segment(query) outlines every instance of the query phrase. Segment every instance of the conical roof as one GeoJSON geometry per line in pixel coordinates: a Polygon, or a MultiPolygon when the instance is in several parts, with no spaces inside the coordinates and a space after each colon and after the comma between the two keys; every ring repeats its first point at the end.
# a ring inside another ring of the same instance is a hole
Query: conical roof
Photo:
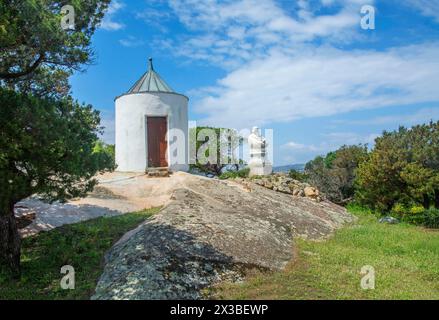
{"type": "Polygon", "coordinates": [[[158,73],[154,71],[153,63],[152,62],[152,58],[149,58],[149,69],[131,88],[127,93],[130,94],[130,93],[151,92],[158,92],[175,93],[173,89],[162,79],[158,73]]]}

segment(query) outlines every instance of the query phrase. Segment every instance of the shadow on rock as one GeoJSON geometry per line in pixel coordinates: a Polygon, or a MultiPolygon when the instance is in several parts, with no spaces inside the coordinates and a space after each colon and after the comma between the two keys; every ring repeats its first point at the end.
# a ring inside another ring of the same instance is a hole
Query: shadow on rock
{"type": "Polygon", "coordinates": [[[293,257],[294,245],[293,238],[298,237],[311,240],[322,240],[328,238],[336,229],[356,220],[345,209],[325,201],[319,202],[273,191],[254,184],[243,186],[238,183],[221,181],[188,175],[180,184],[182,187],[173,191],[170,203],[157,214],[138,228],[128,233],[111,249],[106,258],[106,266],[97,287],[94,299],[198,299],[203,298],[202,289],[224,280],[239,280],[246,268],[257,268],[267,270],[282,270],[293,257]]]}
{"type": "Polygon", "coordinates": [[[170,226],[154,223],[145,223],[135,230],[128,239],[121,241],[113,247],[106,257],[106,267],[97,287],[96,292],[92,299],[125,299],[129,300],[148,299],[198,299],[202,298],[201,290],[219,281],[226,280],[236,281],[242,278],[237,265],[232,264],[232,258],[223,254],[210,245],[197,240],[189,233],[170,226]]]}

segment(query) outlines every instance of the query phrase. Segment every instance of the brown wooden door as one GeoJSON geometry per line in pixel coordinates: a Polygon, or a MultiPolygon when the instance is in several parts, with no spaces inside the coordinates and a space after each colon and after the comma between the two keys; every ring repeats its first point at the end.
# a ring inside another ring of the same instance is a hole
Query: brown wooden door
{"type": "Polygon", "coordinates": [[[167,134],[167,117],[147,117],[147,126],[148,148],[148,167],[152,168],[163,167],[167,167],[168,165],[166,158],[167,148],[166,134],[167,134]]]}

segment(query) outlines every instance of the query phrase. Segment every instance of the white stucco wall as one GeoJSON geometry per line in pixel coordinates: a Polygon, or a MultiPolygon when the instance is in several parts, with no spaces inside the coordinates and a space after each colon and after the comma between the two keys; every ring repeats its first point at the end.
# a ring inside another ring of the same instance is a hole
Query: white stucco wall
{"type": "MultiPolygon", "coordinates": [[[[184,96],[178,94],[166,93],[150,93],[145,93],[127,94],[116,99],[115,104],[115,118],[116,122],[115,126],[116,134],[115,138],[117,171],[126,172],[146,172],[148,160],[147,133],[147,116],[154,116],[167,117],[168,126],[168,130],[177,129],[184,133],[184,139],[188,139],[188,99],[184,96]]],[[[168,162],[169,166],[172,171],[186,171],[189,169],[188,162],[188,142],[180,143],[181,148],[178,148],[175,152],[171,152],[175,146],[176,138],[168,140],[168,162]]]]}

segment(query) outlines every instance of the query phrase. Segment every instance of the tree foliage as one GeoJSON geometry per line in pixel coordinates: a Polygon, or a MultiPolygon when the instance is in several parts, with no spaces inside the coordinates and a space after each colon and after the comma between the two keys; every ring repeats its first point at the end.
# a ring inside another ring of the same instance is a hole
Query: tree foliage
{"type": "Polygon", "coordinates": [[[92,62],[91,37],[102,18],[110,0],[9,0],[0,2],[0,191],[0,261],[5,261],[16,275],[19,275],[20,257],[20,240],[14,214],[14,205],[19,201],[31,195],[36,194],[49,200],[66,200],[74,197],[83,196],[92,189],[96,182],[93,177],[98,171],[115,168],[111,157],[97,147],[97,134],[101,131],[99,113],[90,106],[80,105],[69,96],[70,89],[68,78],[74,70],[81,70],[82,66],[92,62]],[[74,27],[71,31],[63,29],[61,22],[63,18],[62,7],[67,4],[74,8],[74,27]]]}
{"type": "Polygon", "coordinates": [[[302,182],[306,182],[308,179],[308,175],[304,172],[299,171],[294,169],[292,169],[288,172],[288,176],[293,179],[302,182]]]}
{"type": "Polygon", "coordinates": [[[102,141],[103,140],[98,140],[95,144],[95,145],[93,149],[93,153],[97,155],[98,156],[97,161],[99,163],[104,163],[108,165],[112,170],[116,168],[115,153],[115,145],[113,144],[107,144],[102,141]]]}
{"type": "Polygon", "coordinates": [[[191,128],[189,132],[191,149],[191,162],[195,164],[191,165],[203,172],[219,175],[223,174],[223,169],[228,166],[233,166],[237,172],[243,162],[236,157],[236,149],[242,145],[243,139],[235,130],[222,128],[202,127],[197,127],[195,128],[191,128]]]}
{"type": "Polygon", "coordinates": [[[88,64],[93,61],[94,55],[91,45],[91,38],[103,16],[111,0],[63,0],[59,1],[51,0],[9,0],[0,2],[0,85],[24,93],[31,93],[37,96],[61,97],[68,94],[70,90],[68,79],[73,70],[82,70],[84,64],[88,64]],[[75,24],[73,30],[62,29],[61,22],[64,16],[60,9],[65,5],[71,5],[74,9],[75,24]]]}
{"type": "Polygon", "coordinates": [[[63,201],[76,197],[85,196],[87,192],[92,190],[96,183],[94,176],[97,172],[114,169],[113,159],[95,148],[101,128],[99,114],[88,105],[80,105],[69,97],[61,99],[47,98],[40,98],[0,88],[0,247],[0,261],[6,261],[15,273],[19,275],[20,255],[20,242],[14,215],[14,207],[16,203],[25,198],[36,194],[50,201],[58,200],[63,201]]]}
{"type": "Polygon", "coordinates": [[[110,0],[57,0],[9,0],[0,2],[0,45],[2,49],[0,55],[0,79],[16,79],[32,73],[39,68],[47,66],[55,66],[68,70],[80,70],[82,65],[89,62],[94,53],[90,47],[91,37],[102,18],[110,0]],[[61,23],[64,16],[61,10],[64,5],[72,5],[75,12],[75,25],[73,30],[66,30],[61,27],[61,23]]]}
{"type": "Polygon", "coordinates": [[[325,157],[319,156],[305,165],[305,172],[308,182],[316,186],[332,201],[343,204],[352,199],[355,192],[354,186],[358,165],[366,160],[368,156],[367,146],[363,145],[356,145],[352,146],[343,146],[335,152],[328,153],[325,157]]]}
{"type": "Polygon", "coordinates": [[[387,212],[391,210],[394,205],[398,203],[406,205],[422,204],[426,209],[433,205],[439,208],[439,122],[414,126],[410,129],[402,127],[393,132],[384,132],[382,137],[377,138],[375,147],[368,161],[360,165],[358,172],[357,189],[357,199],[365,205],[387,212]]]}
{"type": "Polygon", "coordinates": [[[112,158],[96,147],[98,136],[101,130],[99,112],[92,109],[91,105],[80,105],[69,97],[59,100],[47,98],[43,99],[6,90],[0,88],[0,127],[2,128],[0,138],[0,176],[1,188],[0,205],[4,208],[34,194],[38,194],[51,201],[56,200],[63,201],[72,198],[82,196],[92,189],[96,182],[93,177],[98,171],[114,169],[114,163],[112,158]]]}

